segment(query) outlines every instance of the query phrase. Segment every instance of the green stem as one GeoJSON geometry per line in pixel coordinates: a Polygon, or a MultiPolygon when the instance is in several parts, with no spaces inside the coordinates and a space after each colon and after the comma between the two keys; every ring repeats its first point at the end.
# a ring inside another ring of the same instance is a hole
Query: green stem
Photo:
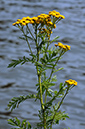
{"type": "MultiPolygon", "coordinates": [[[[38,79],[40,91],[40,97],[41,109],[43,113],[43,123],[44,129],[46,129],[46,119],[44,107],[43,98],[42,91],[41,78],[41,72],[38,67],[38,64],[36,67],[37,71],[38,79]]],[[[37,41],[37,24],[35,27],[35,32],[36,38],[35,43],[36,41],[37,54],[37,62],[39,62],[39,57],[40,51],[38,47],[39,47],[37,41]]]]}
{"type": "Polygon", "coordinates": [[[55,67],[60,57],[59,55],[58,59],[53,66],[51,72],[49,79],[49,82],[51,78],[55,67]]]}
{"type": "Polygon", "coordinates": [[[45,97],[45,103],[46,105],[47,97],[47,90],[46,88],[45,97]]]}
{"type": "MultiPolygon", "coordinates": [[[[40,98],[41,108],[43,111],[43,102],[42,91],[41,78],[41,72],[39,70],[38,65],[36,66],[37,70],[38,79],[40,91],[40,98]]],[[[37,26],[35,26],[35,30],[36,40],[35,40],[37,52],[37,62],[39,62],[39,53],[40,53],[38,48],[37,37],[37,26]]]]}
{"type": "Polygon", "coordinates": [[[44,129],[46,129],[46,117],[45,110],[43,110],[43,121],[44,129]]]}
{"type": "Polygon", "coordinates": [[[29,43],[26,35],[23,29],[20,30],[23,32],[23,33],[27,42],[29,48],[32,55],[33,55],[33,52],[32,51],[29,43]]]}
{"type": "Polygon", "coordinates": [[[56,110],[57,112],[60,107],[63,101],[68,93],[69,88],[68,86],[66,92],[61,101],[59,104],[59,105],[56,110]]]}
{"type": "Polygon", "coordinates": [[[54,71],[54,69],[59,60],[62,55],[62,50],[61,52],[55,63],[52,68],[51,73],[49,78],[49,82],[51,78],[54,71]]]}
{"type": "Polygon", "coordinates": [[[51,104],[55,99],[56,97],[57,99],[57,97],[60,93],[62,91],[62,87],[54,97],[53,95],[53,98],[49,101],[48,101],[46,105],[47,105],[48,108],[50,103],[51,104]]]}
{"type": "Polygon", "coordinates": [[[56,114],[56,113],[60,107],[63,101],[68,93],[69,89],[69,88],[68,86],[65,94],[59,104],[57,108],[56,110],[55,108],[55,114],[54,112],[53,118],[51,124],[50,129],[52,129],[53,122],[55,118],[56,114]]]}
{"type": "Polygon", "coordinates": [[[28,29],[34,41],[35,41],[35,39],[29,27],[28,26],[27,24],[27,29],[28,29]]]}
{"type": "Polygon", "coordinates": [[[41,105],[41,109],[44,110],[43,99],[42,94],[42,90],[41,79],[41,75],[39,73],[38,77],[40,90],[40,99],[41,105]]]}
{"type": "Polygon", "coordinates": [[[27,38],[26,36],[26,40],[31,53],[33,56],[33,52],[32,51],[29,43],[27,38]]]}
{"type": "Polygon", "coordinates": [[[61,18],[57,20],[55,24],[57,24],[61,19],[61,18]]]}

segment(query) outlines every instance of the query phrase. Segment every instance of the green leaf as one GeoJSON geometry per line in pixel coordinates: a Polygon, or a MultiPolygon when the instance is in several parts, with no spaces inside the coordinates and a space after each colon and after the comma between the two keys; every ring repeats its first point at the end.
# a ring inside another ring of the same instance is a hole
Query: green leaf
{"type": "Polygon", "coordinates": [[[46,53],[45,56],[48,62],[49,58],[47,54],[46,53]]]}
{"type": "Polygon", "coordinates": [[[47,64],[45,69],[52,69],[52,66],[49,66],[53,64],[47,64]]]}
{"type": "Polygon", "coordinates": [[[26,35],[27,38],[31,40],[35,40],[31,37],[26,35]]]}
{"type": "Polygon", "coordinates": [[[59,120],[54,121],[57,123],[55,124],[59,124],[59,120]]]}
{"type": "Polygon", "coordinates": [[[38,62],[36,62],[35,65],[36,66],[40,67],[38,68],[43,68],[43,64],[38,62]]]}
{"type": "Polygon", "coordinates": [[[58,92],[56,91],[54,91],[54,93],[56,96],[58,92]]]}
{"type": "Polygon", "coordinates": [[[27,62],[31,61],[28,57],[27,59],[24,55],[23,59],[16,60],[12,60],[12,64],[11,62],[8,66],[8,68],[17,66],[19,64],[23,65],[26,61],[27,62]]]}
{"type": "Polygon", "coordinates": [[[8,124],[15,126],[17,126],[17,125],[14,119],[10,119],[6,121],[8,121],[8,124]]]}
{"type": "Polygon", "coordinates": [[[26,38],[22,37],[18,37],[21,39],[26,40],[26,38]]]}
{"type": "Polygon", "coordinates": [[[50,97],[52,97],[53,90],[52,89],[48,89],[47,91],[47,95],[50,97]]]}
{"type": "Polygon", "coordinates": [[[52,54],[52,57],[56,56],[56,51],[54,50],[52,54]]]}
{"type": "Polygon", "coordinates": [[[59,71],[63,69],[63,67],[62,67],[58,69],[55,68],[54,70],[54,73],[59,71]]]}
{"type": "Polygon", "coordinates": [[[14,97],[10,100],[13,100],[9,102],[8,106],[8,110],[11,109],[11,111],[17,107],[18,107],[20,103],[28,99],[35,98],[37,97],[33,94],[30,94],[26,96],[14,97]]]}
{"type": "Polygon", "coordinates": [[[66,120],[66,118],[70,118],[69,117],[67,113],[65,114],[64,112],[66,111],[60,112],[62,111],[56,112],[56,111],[55,109],[56,114],[55,112],[54,124],[59,124],[59,121],[62,120],[66,120]]]}
{"type": "Polygon", "coordinates": [[[43,65],[43,63],[46,64],[48,62],[43,58],[40,59],[40,60],[42,63],[43,65]]]}
{"type": "Polygon", "coordinates": [[[52,89],[48,89],[49,92],[53,93],[53,90],[52,89]]]}
{"type": "Polygon", "coordinates": [[[39,46],[39,50],[41,50],[42,46],[47,42],[43,40],[40,44],[39,46]]]}
{"type": "Polygon", "coordinates": [[[57,77],[58,76],[54,75],[51,80],[51,82],[56,82],[57,81],[57,77]]]}
{"type": "Polygon", "coordinates": [[[11,126],[16,126],[16,128],[11,128],[14,129],[31,129],[31,125],[28,121],[24,120],[23,119],[22,124],[18,118],[13,118],[15,119],[10,119],[8,120],[8,124],[13,125],[11,126]]]}
{"type": "Polygon", "coordinates": [[[56,42],[59,37],[60,36],[56,36],[51,42],[52,44],[52,42],[56,42]]]}
{"type": "Polygon", "coordinates": [[[60,91],[63,87],[63,83],[60,83],[59,87],[60,91]]]}

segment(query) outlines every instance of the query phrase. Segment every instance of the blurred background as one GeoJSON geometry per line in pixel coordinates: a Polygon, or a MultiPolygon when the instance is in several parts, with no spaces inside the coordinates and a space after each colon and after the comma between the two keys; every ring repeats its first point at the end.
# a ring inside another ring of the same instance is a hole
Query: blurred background
{"type": "Polygon", "coordinates": [[[22,120],[25,119],[29,120],[30,124],[31,123],[34,127],[37,121],[38,123],[38,117],[37,115],[39,107],[39,103],[37,101],[37,105],[34,101],[31,100],[23,102],[25,103],[20,104],[19,108],[14,110],[12,113],[11,112],[6,110],[8,102],[10,101],[12,97],[15,97],[21,95],[26,95],[29,93],[34,93],[36,92],[35,87],[35,85],[37,81],[36,72],[33,66],[34,65],[26,64],[22,66],[20,65],[15,68],[12,68],[8,69],[7,67],[9,63],[10,63],[12,59],[18,59],[24,56],[28,57],[28,49],[27,45],[24,41],[19,39],[19,36],[21,36],[21,31],[19,31],[16,27],[12,26],[12,22],[13,24],[19,17],[20,19],[25,16],[29,16],[32,17],[42,13],[47,13],[50,11],[54,10],[58,11],[63,15],[65,16],[65,19],[60,21],[57,26],[52,36],[53,39],[56,35],[60,36],[59,40],[63,43],[65,43],[71,46],[71,51],[68,51],[63,57],[63,58],[58,65],[58,67],[64,67],[64,70],[61,71],[57,73],[58,83],[63,82],[67,79],[71,78],[76,80],[78,82],[78,86],[73,89],[72,90],[68,95],[65,100],[61,108],[62,111],[67,111],[65,112],[69,114],[70,119],[68,119],[65,121],[61,121],[59,125],[53,126],[53,129],[56,129],[58,126],[58,129],[62,129],[70,127],[70,129],[85,129],[85,1],[83,0],[0,0],[0,129],[7,129],[11,128],[7,123],[7,119],[17,117],[22,120]]]}

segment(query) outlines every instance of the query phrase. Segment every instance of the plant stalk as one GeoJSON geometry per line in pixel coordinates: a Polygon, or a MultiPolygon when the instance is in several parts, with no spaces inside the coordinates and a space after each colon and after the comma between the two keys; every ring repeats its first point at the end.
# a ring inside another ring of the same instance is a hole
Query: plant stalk
{"type": "MultiPolygon", "coordinates": [[[[36,67],[37,71],[38,79],[40,91],[40,97],[41,109],[43,113],[43,123],[44,129],[46,129],[46,119],[44,107],[43,98],[42,91],[41,78],[41,72],[38,67],[38,64],[36,67]]],[[[36,44],[37,54],[37,62],[39,62],[39,56],[40,52],[38,46],[39,48],[37,41],[37,26],[35,26],[36,28],[35,29],[36,41],[35,39],[36,44]]]]}
{"type": "Polygon", "coordinates": [[[33,55],[33,52],[32,51],[29,43],[26,35],[23,29],[20,31],[22,31],[24,35],[29,48],[32,55],[33,55]]]}
{"type": "Polygon", "coordinates": [[[62,55],[62,50],[61,52],[55,63],[52,68],[51,73],[49,78],[49,82],[51,78],[54,71],[54,69],[59,60],[62,55]]]}
{"type": "Polygon", "coordinates": [[[53,122],[55,118],[56,114],[56,113],[60,107],[63,101],[68,93],[69,89],[69,88],[68,86],[65,94],[59,104],[57,108],[56,110],[55,108],[55,112],[51,123],[50,129],[52,129],[53,122]]]}

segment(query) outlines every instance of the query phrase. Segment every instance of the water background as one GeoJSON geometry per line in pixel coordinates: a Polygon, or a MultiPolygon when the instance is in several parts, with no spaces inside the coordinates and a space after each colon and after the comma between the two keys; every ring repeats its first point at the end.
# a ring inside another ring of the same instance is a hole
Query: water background
{"type": "Polygon", "coordinates": [[[30,93],[34,93],[36,92],[35,87],[36,81],[37,83],[36,72],[33,66],[34,65],[26,64],[22,66],[20,65],[13,69],[12,68],[8,69],[7,67],[9,63],[10,63],[12,59],[18,59],[24,56],[28,56],[28,48],[26,43],[18,38],[21,34],[21,33],[16,27],[12,26],[12,23],[16,21],[19,18],[21,18],[25,16],[29,16],[32,17],[42,13],[47,13],[52,10],[54,10],[58,11],[65,16],[65,20],[60,21],[57,26],[56,30],[54,30],[53,37],[57,36],[56,35],[60,36],[59,40],[64,43],[71,45],[71,51],[67,52],[62,59],[59,64],[59,67],[65,67],[62,71],[57,73],[58,83],[63,82],[67,79],[71,78],[76,80],[78,82],[78,86],[73,89],[68,95],[64,102],[64,103],[61,108],[62,112],[64,110],[69,114],[70,118],[65,121],[61,121],[59,126],[55,126],[52,128],[55,129],[58,127],[58,129],[63,129],[69,127],[71,128],[69,129],[85,129],[85,1],[83,0],[0,0],[0,129],[9,129],[10,127],[7,123],[7,119],[17,117],[22,120],[25,119],[29,120],[33,126],[34,126],[38,119],[37,112],[38,114],[37,109],[39,109],[39,105],[38,101],[36,105],[33,100],[26,101],[20,105],[18,109],[16,109],[11,113],[6,110],[8,102],[10,101],[12,97],[16,97],[20,95],[27,95],[29,91],[30,93]]]}

